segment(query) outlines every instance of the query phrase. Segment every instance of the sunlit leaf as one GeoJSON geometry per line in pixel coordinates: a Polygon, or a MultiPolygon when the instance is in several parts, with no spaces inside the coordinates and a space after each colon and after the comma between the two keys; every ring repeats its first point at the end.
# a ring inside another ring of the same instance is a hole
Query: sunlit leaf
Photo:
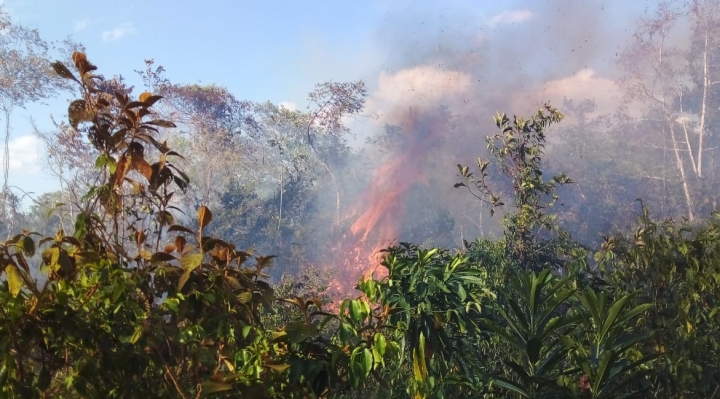
{"type": "Polygon", "coordinates": [[[10,264],[5,267],[5,271],[10,292],[13,296],[17,296],[20,292],[23,285],[23,281],[21,273],[19,269],[13,264],[10,264]]]}
{"type": "Polygon", "coordinates": [[[211,222],[212,218],[212,214],[210,210],[205,206],[203,204],[198,210],[198,221],[201,227],[204,228],[211,222]]]}
{"type": "Polygon", "coordinates": [[[203,255],[198,253],[199,254],[195,254],[187,255],[182,257],[180,262],[183,269],[187,271],[191,271],[201,265],[203,259],[203,255]]]}
{"type": "Polygon", "coordinates": [[[213,381],[205,381],[200,384],[203,394],[209,394],[219,392],[227,391],[233,388],[232,384],[215,382],[213,381]]]}

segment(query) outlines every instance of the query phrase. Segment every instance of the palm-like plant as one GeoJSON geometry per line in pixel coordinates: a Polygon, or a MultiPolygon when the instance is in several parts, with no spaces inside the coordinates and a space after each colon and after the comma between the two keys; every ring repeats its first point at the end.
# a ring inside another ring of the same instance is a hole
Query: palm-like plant
{"type": "Polygon", "coordinates": [[[593,289],[588,287],[575,295],[583,306],[582,313],[588,327],[589,342],[574,344],[578,350],[574,351],[580,368],[584,374],[581,380],[580,388],[584,396],[596,399],[611,399],[630,398],[639,396],[642,390],[640,386],[651,370],[646,364],[656,358],[657,354],[644,356],[640,355],[639,359],[631,360],[631,350],[646,337],[632,333],[631,319],[647,311],[653,305],[645,303],[628,310],[629,302],[633,295],[625,295],[610,304],[607,293],[603,292],[598,293],[593,289]]]}
{"type": "Polygon", "coordinates": [[[484,320],[483,324],[499,338],[501,342],[507,344],[504,351],[507,356],[502,362],[519,378],[513,380],[496,375],[494,385],[517,393],[526,398],[561,397],[565,395],[556,383],[558,377],[569,372],[562,367],[562,360],[566,358],[567,352],[562,341],[562,335],[573,329],[579,320],[579,316],[571,316],[560,312],[560,307],[570,299],[575,291],[569,284],[569,278],[556,278],[548,269],[536,274],[519,274],[511,279],[509,287],[504,293],[507,303],[496,305],[497,320],[484,320]]]}

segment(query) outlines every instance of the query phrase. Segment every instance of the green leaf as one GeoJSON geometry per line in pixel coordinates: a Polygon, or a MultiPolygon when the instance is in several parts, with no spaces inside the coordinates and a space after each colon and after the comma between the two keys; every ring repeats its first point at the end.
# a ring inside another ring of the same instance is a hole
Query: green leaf
{"type": "Polygon", "coordinates": [[[364,374],[364,378],[368,376],[372,370],[373,364],[373,355],[371,350],[367,348],[364,348],[361,359],[361,364],[363,368],[364,374]]]}
{"type": "Polygon", "coordinates": [[[501,388],[513,391],[519,394],[524,397],[529,398],[531,397],[529,393],[526,390],[512,382],[499,378],[492,381],[492,384],[501,388]]]}
{"type": "Polygon", "coordinates": [[[237,295],[238,301],[243,304],[247,303],[251,301],[253,297],[253,293],[251,292],[244,292],[237,295]]]}
{"type": "Polygon", "coordinates": [[[38,387],[40,391],[44,391],[50,386],[51,380],[51,374],[48,368],[47,367],[43,367],[38,376],[38,380],[37,387],[38,387]]]}
{"type": "Polygon", "coordinates": [[[131,344],[135,344],[141,337],[143,332],[143,328],[142,325],[136,327],[134,332],[132,336],[130,337],[129,341],[131,344]]]}
{"type": "Polygon", "coordinates": [[[281,373],[288,369],[291,366],[288,364],[273,364],[271,365],[269,364],[264,365],[264,366],[271,369],[276,372],[281,373]]]}
{"type": "Polygon", "coordinates": [[[177,313],[179,309],[178,302],[178,300],[174,298],[167,298],[163,303],[168,309],[175,313],[177,313]]]}
{"type": "Polygon", "coordinates": [[[319,334],[319,332],[316,326],[312,324],[301,323],[290,323],[286,326],[285,330],[288,336],[291,343],[301,343],[306,339],[319,334]]]}
{"type": "Polygon", "coordinates": [[[203,254],[193,254],[191,255],[187,255],[182,257],[180,262],[182,267],[185,271],[190,272],[200,266],[202,262],[203,258],[203,254]]]}
{"type": "Polygon", "coordinates": [[[631,296],[627,295],[614,302],[611,306],[609,310],[608,315],[603,324],[598,339],[602,341],[605,337],[609,330],[613,327],[615,322],[626,303],[631,296]]]}
{"type": "Polygon", "coordinates": [[[369,313],[365,309],[367,306],[364,301],[360,300],[351,300],[349,304],[349,312],[350,318],[354,321],[358,323],[362,323],[365,319],[369,313]]]}
{"type": "Polygon", "coordinates": [[[349,323],[341,322],[340,323],[338,330],[339,337],[341,342],[345,344],[349,342],[351,338],[357,335],[356,331],[353,328],[349,323]]]}
{"type": "Polygon", "coordinates": [[[241,332],[244,339],[247,338],[247,337],[252,329],[252,326],[250,325],[244,325],[241,332]]]}
{"type": "Polygon", "coordinates": [[[614,351],[605,351],[597,369],[596,374],[593,379],[594,392],[599,392],[601,388],[606,381],[609,377],[612,366],[615,362],[617,355],[614,351]]]}
{"type": "Polygon", "coordinates": [[[386,339],[384,335],[380,333],[376,333],[374,337],[374,346],[380,356],[384,356],[386,351],[386,346],[387,344],[386,339]]]}
{"type": "Polygon", "coordinates": [[[52,269],[57,265],[60,255],[60,251],[58,247],[53,247],[43,250],[42,257],[46,265],[52,269]]]}
{"type": "Polygon", "coordinates": [[[617,321],[619,323],[623,323],[637,315],[645,312],[650,309],[653,305],[649,303],[645,304],[639,305],[638,306],[620,316],[617,321]]]}

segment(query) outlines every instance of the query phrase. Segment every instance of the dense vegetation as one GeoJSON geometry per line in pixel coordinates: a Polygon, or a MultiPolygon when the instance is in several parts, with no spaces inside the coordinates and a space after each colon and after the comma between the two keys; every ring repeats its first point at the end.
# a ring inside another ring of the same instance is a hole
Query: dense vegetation
{"type": "MultiPolygon", "coordinates": [[[[487,152],[480,148],[476,166],[457,165],[458,180],[443,182],[487,209],[500,226],[496,237],[463,240],[463,248],[446,248],[455,222],[430,193],[416,193],[430,205],[408,205],[408,223],[397,233],[410,239],[382,250],[381,273],[361,278],[344,299],[331,295],[331,280],[318,258],[345,253],[349,248],[326,237],[354,230],[343,216],[347,199],[362,192],[353,182],[371,179],[347,164],[367,161],[347,145],[345,117],[361,115],[367,90],[362,82],[319,84],[308,98],[313,107],[306,112],[239,101],[222,87],[172,84],[151,60],[140,74],[147,90],[135,96],[121,77],[104,79],[82,51],[72,51],[65,61],[48,62],[50,88],[76,90],[65,121],[44,137],[54,141],[47,158],[65,180],[61,192],[45,194],[30,214],[20,214],[4,201],[3,227],[9,238],[0,245],[0,398],[202,398],[409,398],[713,398],[720,393],[720,215],[712,209],[714,124],[720,115],[711,86],[719,36],[707,15],[720,15],[713,2],[695,1],[686,11],[695,25],[693,50],[684,54],[687,76],[698,83],[681,88],[669,83],[643,86],[639,64],[655,62],[652,51],[627,50],[637,57],[625,82],[636,97],[649,96],[645,114],[673,146],[677,170],[658,168],[666,182],[611,178],[624,164],[598,169],[605,154],[622,154],[620,142],[600,134],[579,139],[563,129],[565,116],[549,104],[527,118],[497,114],[496,133],[487,138],[487,152]],[[650,197],[618,212],[628,192],[640,184],[650,197]],[[590,158],[570,176],[553,172],[580,154],[590,158]],[[696,122],[677,117],[672,107],[700,115],[696,122]],[[566,156],[549,162],[547,146],[566,156]],[[550,132],[564,133],[560,142],[546,136],[550,132]],[[658,203],[662,219],[650,215],[658,203]],[[663,216],[681,214],[680,222],[663,216]]],[[[416,126],[388,126],[376,141],[387,154],[390,174],[422,165],[403,149],[419,150],[439,144],[432,132],[424,132],[422,145],[402,131],[427,125],[454,128],[453,116],[442,110],[430,115],[411,115],[416,126]]],[[[656,20],[643,22],[636,39],[650,50],[681,14],[662,7],[656,20]]],[[[573,128],[602,133],[603,124],[585,119],[594,105],[566,103],[579,122],[573,128]]],[[[629,127],[628,114],[619,116],[608,129],[629,127]]],[[[658,154],[641,154],[646,159],[658,160],[658,154]]]]}

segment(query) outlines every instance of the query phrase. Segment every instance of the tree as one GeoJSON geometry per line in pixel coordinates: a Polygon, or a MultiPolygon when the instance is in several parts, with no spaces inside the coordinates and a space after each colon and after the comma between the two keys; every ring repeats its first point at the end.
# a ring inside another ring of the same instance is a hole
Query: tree
{"type": "Polygon", "coordinates": [[[679,8],[668,2],[661,3],[654,17],[641,20],[632,41],[622,54],[619,64],[626,74],[621,83],[630,99],[642,102],[647,107],[641,120],[634,116],[634,126],[624,126],[631,131],[639,129],[642,133],[636,145],[654,148],[651,161],[639,166],[643,174],[661,183],[663,190],[663,204],[671,202],[675,187],[679,185],[684,201],[684,214],[690,220],[695,220],[699,212],[708,212],[716,202],[712,175],[707,168],[715,168],[716,136],[710,128],[717,118],[717,98],[712,87],[718,82],[717,60],[720,37],[716,22],[720,16],[720,5],[715,0],[695,0],[688,3],[686,8],[679,8]],[[672,45],[683,33],[681,22],[687,22],[690,26],[689,39],[692,46],[687,50],[672,45]],[[664,165],[671,160],[673,167],[667,170],[664,165]]]}
{"type": "Polygon", "coordinates": [[[343,302],[340,314],[324,312],[320,300],[289,297],[283,301],[295,306],[297,316],[277,331],[263,326],[262,310],[273,308],[273,289],[265,279],[264,270],[271,265],[272,257],[253,256],[205,233],[214,216],[206,206],[198,208],[196,230],[175,223],[175,207],[168,205],[176,190],[186,190],[189,182],[180,168],[171,161],[181,156],[158,138],[162,128],[174,128],[174,123],[156,117],[152,106],[163,98],[146,91],[133,99],[123,89],[109,94],[97,85],[103,81],[83,52],[73,53],[75,73],[59,62],[53,67],[62,78],[76,83],[81,97],[71,103],[69,111],[70,125],[87,133],[87,140],[98,154],[94,164],[99,171],[99,181],[78,201],[73,233],[62,231],[35,242],[36,233],[26,231],[0,244],[0,271],[4,277],[0,291],[0,393],[12,397],[110,397],[145,396],[162,398],[215,397],[300,397],[359,389],[397,357],[399,347],[385,336],[381,316],[371,313],[369,303],[361,298],[343,302]],[[32,278],[27,260],[41,251],[44,283],[32,278]]]}
{"type": "Polygon", "coordinates": [[[9,146],[11,134],[11,113],[17,107],[23,107],[28,103],[48,98],[69,87],[63,79],[59,79],[53,71],[50,65],[50,49],[59,46],[66,46],[59,49],[61,54],[68,53],[79,46],[68,39],[62,43],[49,43],[42,39],[37,30],[24,27],[12,21],[7,13],[0,6],[0,61],[0,107],[5,125],[4,151],[3,162],[3,181],[0,210],[3,223],[8,227],[8,232],[16,230],[18,225],[13,222],[17,219],[16,196],[8,190],[8,178],[10,157],[9,146]]]}
{"type": "MultiPolygon", "coordinates": [[[[533,267],[552,265],[552,248],[548,243],[542,244],[538,242],[538,236],[543,229],[551,232],[556,228],[554,215],[547,213],[546,209],[552,207],[558,199],[555,186],[572,183],[571,179],[561,173],[545,181],[540,166],[545,144],[545,129],[563,119],[563,115],[556,109],[547,104],[544,109],[538,110],[537,114],[526,120],[515,116],[512,122],[505,114],[499,114],[494,118],[500,133],[487,138],[488,147],[500,172],[508,181],[513,192],[514,210],[505,215],[504,220],[507,255],[518,262],[518,267],[523,270],[529,270],[533,267]]],[[[487,169],[491,162],[478,158],[477,167],[477,175],[466,166],[458,165],[459,175],[463,180],[454,187],[466,187],[470,193],[484,203],[491,206],[491,216],[497,208],[505,205],[489,184],[489,173],[487,169]]]]}

